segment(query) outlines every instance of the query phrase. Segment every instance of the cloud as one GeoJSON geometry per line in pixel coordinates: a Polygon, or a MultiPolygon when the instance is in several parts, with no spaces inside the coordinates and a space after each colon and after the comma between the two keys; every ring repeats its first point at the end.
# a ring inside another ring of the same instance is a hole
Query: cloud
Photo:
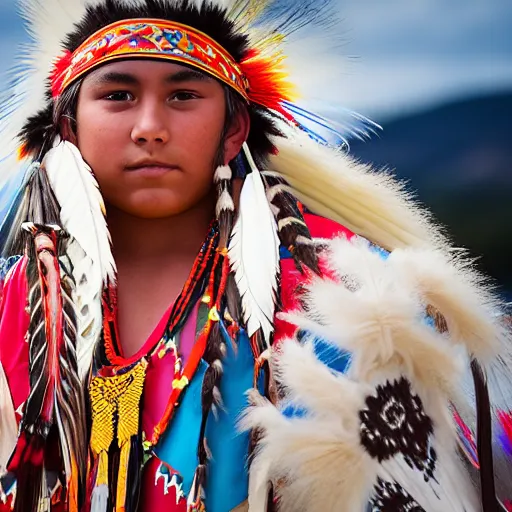
{"type": "MultiPolygon", "coordinates": [[[[354,66],[342,61],[343,75],[338,80],[328,66],[324,66],[321,77],[322,91],[326,97],[335,97],[348,107],[372,116],[390,115],[401,110],[408,110],[453,97],[508,87],[512,88],[512,39],[508,20],[512,18],[512,2],[504,0],[334,0],[343,19],[339,30],[348,44],[335,50],[327,38],[324,47],[307,59],[314,59],[316,64],[322,62],[326,53],[336,51],[347,55],[360,57],[354,66]]],[[[5,51],[0,54],[0,74],[14,62],[14,47],[24,40],[21,21],[16,12],[14,0],[0,0],[0,42],[5,51]]],[[[311,77],[305,59],[304,72],[300,78],[301,82],[318,81],[318,76],[311,77]]],[[[276,0],[281,3],[287,1],[292,8],[296,0],[276,0]]]]}
{"type": "Polygon", "coordinates": [[[506,0],[421,0],[409,1],[405,0],[338,0],[340,13],[344,20],[344,24],[351,29],[352,45],[357,53],[365,58],[375,55],[396,55],[413,54],[419,57],[429,55],[466,55],[470,58],[479,55],[512,55],[512,40],[508,20],[512,19],[512,3],[506,0]]]}
{"type": "Polygon", "coordinates": [[[383,119],[397,114],[424,108],[437,103],[476,94],[492,93],[506,89],[512,90],[512,70],[509,59],[499,57],[475,59],[468,63],[462,59],[449,57],[441,60],[436,58],[425,58],[417,59],[412,57],[391,58],[387,57],[362,63],[354,68],[352,72],[346,75],[346,80],[336,84],[340,100],[347,107],[373,117],[378,122],[383,119]]]}

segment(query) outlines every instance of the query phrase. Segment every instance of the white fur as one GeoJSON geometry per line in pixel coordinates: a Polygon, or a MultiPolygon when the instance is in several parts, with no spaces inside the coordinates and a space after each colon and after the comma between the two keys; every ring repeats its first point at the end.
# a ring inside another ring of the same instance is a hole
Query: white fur
{"type": "MultiPolygon", "coordinates": [[[[403,278],[398,258],[383,258],[366,240],[356,237],[350,241],[342,237],[329,243],[327,261],[332,278],[313,277],[306,285],[305,310],[282,314],[282,318],[350,353],[352,362],[346,375],[335,374],[316,358],[310,341],[300,345],[291,339],[284,341],[273,357],[275,374],[285,393],[284,403],[306,409],[305,417],[284,418],[279,409],[260,399],[254,401],[243,421],[243,427],[259,429],[262,435],[251,470],[250,503],[260,503],[266,490],[266,482],[273,481],[283,510],[303,511],[328,510],[362,511],[370,497],[377,476],[400,483],[425,510],[455,512],[479,510],[478,500],[457,453],[457,436],[450,410],[450,400],[460,400],[460,384],[464,367],[468,360],[458,339],[452,340],[426,324],[425,302],[433,297],[424,263],[429,260],[427,250],[417,251],[426,258],[403,278]],[[401,455],[380,463],[367,455],[359,440],[359,411],[365,407],[365,400],[377,385],[402,377],[408,378],[413,391],[420,397],[426,414],[432,419],[434,431],[432,439],[438,456],[435,475],[438,481],[425,482],[419,471],[411,471],[401,455]]],[[[433,279],[438,305],[456,301],[455,292],[447,281],[447,291],[433,279]]],[[[433,276],[451,274],[454,280],[461,279],[448,260],[436,260],[437,269],[430,269],[433,276]]],[[[457,318],[462,319],[469,311],[460,311],[457,318]]],[[[407,264],[414,266],[413,257],[407,264]]]]}
{"type": "MultiPolygon", "coordinates": [[[[248,410],[241,426],[246,429],[261,428],[265,429],[261,440],[257,448],[256,457],[251,466],[251,485],[249,491],[249,511],[260,512],[255,506],[254,496],[265,491],[267,481],[285,479],[288,485],[275,487],[276,492],[281,495],[280,510],[293,511],[335,510],[350,512],[364,509],[368,493],[376,470],[375,466],[359,445],[357,428],[343,429],[334,414],[329,418],[323,417],[296,419],[287,419],[271,404],[260,399],[255,406],[248,410]]],[[[353,417],[357,415],[357,408],[351,408],[352,403],[341,400],[337,403],[336,411],[340,417],[353,417]]],[[[315,375],[314,368],[311,375],[315,375]]]]}
{"type": "Polygon", "coordinates": [[[455,378],[460,372],[460,357],[455,349],[449,345],[445,338],[424,324],[424,308],[414,289],[403,285],[398,278],[400,270],[383,259],[362,240],[349,241],[342,237],[331,244],[330,268],[342,279],[342,283],[327,279],[313,278],[307,292],[308,314],[295,313],[281,314],[282,318],[331,341],[352,354],[351,372],[360,380],[371,382],[384,370],[400,365],[411,379],[418,379],[427,386],[432,385],[450,394],[455,378]]]}
{"type": "Polygon", "coordinates": [[[443,316],[446,320],[451,339],[456,342],[465,344],[472,355],[487,360],[496,352],[501,331],[496,314],[499,306],[496,301],[484,286],[481,286],[483,279],[475,271],[468,262],[446,257],[438,251],[405,249],[392,252],[389,259],[390,263],[396,267],[397,276],[404,285],[415,288],[422,297],[425,304],[433,305],[443,316]]]}

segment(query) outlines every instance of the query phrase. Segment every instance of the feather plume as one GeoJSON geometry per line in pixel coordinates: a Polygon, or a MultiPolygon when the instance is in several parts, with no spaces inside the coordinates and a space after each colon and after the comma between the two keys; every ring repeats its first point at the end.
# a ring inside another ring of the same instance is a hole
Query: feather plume
{"type": "MultiPolygon", "coordinates": [[[[57,256],[58,232],[56,226],[44,226],[27,223],[24,227],[32,234],[34,241],[34,257],[29,261],[28,272],[30,316],[29,332],[29,357],[30,391],[21,428],[21,440],[18,444],[14,467],[17,471],[19,491],[29,485],[35,486],[38,482],[30,482],[26,479],[32,474],[34,478],[44,478],[44,446],[52,429],[56,428],[59,434],[60,454],[63,461],[67,487],[74,486],[83,478],[86,465],[87,441],[85,409],[82,386],[78,374],[76,354],[76,317],[72,297],[74,285],[73,279],[60,264],[57,256]],[[28,467],[34,468],[33,473],[26,471],[28,467]]],[[[17,509],[22,511],[22,504],[16,503],[17,509]]],[[[33,493],[32,499],[40,499],[33,493]]]]}
{"type": "Polygon", "coordinates": [[[98,184],[90,168],[83,159],[78,149],[68,141],[58,141],[57,145],[46,154],[42,164],[46,171],[53,190],[61,209],[60,214],[63,227],[79,244],[92,263],[89,278],[91,286],[101,290],[104,282],[108,279],[115,281],[116,268],[111,249],[111,241],[105,218],[105,208],[98,184]]]}
{"type": "Polygon", "coordinates": [[[54,192],[61,207],[60,216],[64,227],[72,238],[68,244],[67,255],[71,262],[72,273],[76,286],[76,295],[79,339],[77,343],[78,361],[80,378],[85,381],[88,376],[94,350],[101,334],[102,322],[101,296],[106,280],[115,281],[115,264],[111,250],[111,241],[104,215],[104,203],[96,181],[89,166],[84,161],[78,149],[72,144],[66,141],[62,141],[47,153],[43,162],[54,192]]]}
{"type": "Polygon", "coordinates": [[[389,262],[396,267],[397,275],[406,286],[417,290],[425,304],[433,306],[445,319],[450,337],[456,342],[465,344],[471,354],[487,362],[497,351],[498,345],[503,333],[497,315],[500,305],[485,284],[484,278],[475,271],[471,261],[458,258],[454,254],[449,258],[437,251],[412,249],[394,250],[389,257],[389,262]]]}
{"type": "Polygon", "coordinates": [[[260,503],[267,481],[276,484],[282,510],[306,511],[319,510],[362,511],[368,502],[379,499],[379,485],[394,485],[405,490],[412,501],[429,510],[458,512],[479,510],[476,497],[457,455],[457,439],[453,427],[449,405],[451,397],[458,397],[458,387],[466,359],[462,349],[426,324],[424,304],[416,284],[400,280],[400,268],[391,260],[384,258],[366,241],[357,237],[349,241],[343,238],[332,241],[328,248],[326,265],[332,278],[313,276],[306,286],[302,308],[294,313],[280,315],[310,334],[302,345],[292,340],[286,340],[272,356],[276,376],[285,394],[281,406],[286,408],[286,414],[261,399],[256,399],[241,423],[244,428],[258,429],[260,437],[251,471],[251,502],[260,503]],[[373,431],[372,422],[382,414],[387,417],[387,409],[380,409],[400,402],[404,412],[404,425],[411,429],[416,443],[411,452],[409,440],[404,440],[401,450],[377,451],[373,446],[398,446],[404,433],[373,431]],[[350,353],[351,365],[346,375],[334,373],[315,356],[313,340],[319,337],[350,353]],[[430,462],[434,473],[428,476],[430,462]]]}
{"type": "Polygon", "coordinates": [[[400,247],[445,247],[446,242],[438,227],[430,221],[430,213],[418,207],[400,183],[387,173],[374,171],[369,166],[357,162],[345,153],[321,146],[304,134],[297,131],[288,129],[286,138],[274,139],[278,152],[270,160],[269,168],[283,177],[291,187],[291,192],[310,210],[333,220],[384,248],[390,250],[400,247]]]}
{"type": "Polygon", "coordinates": [[[71,273],[76,284],[75,289],[75,297],[77,321],[77,355],[80,380],[86,384],[93,359],[94,351],[101,336],[103,315],[102,310],[102,288],[94,287],[90,277],[94,275],[93,261],[88,258],[76,240],[72,239],[68,241],[66,254],[70,262],[71,273]]]}
{"type": "Polygon", "coordinates": [[[337,277],[337,281],[314,276],[308,286],[305,298],[308,313],[284,313],[279,316],[307,331],[317,333],[352,354],[351,372],[358,375],[359,379],[369,382],[378,377],[378,373],[401,364],[410,379],[427,387],[432,386],[448,394],[452,393],[455,388],[454,376],[462,374],[461,355],[455,346],[450,346],[447,340],[424,323],[424,307],[414,287],[405,287],[400,280],[400,269],[381,257],[364,239],[348,240],[340,237],[330,244],[329,268],[337,277]]]}
{"type": "Polygon", "coordinates": [[[258,329],[262,329],[265,340],[268,344],[272,331],[276,297],[279,266],[279,242],[276,223],[265,194],[265,188],[260,174],[246,145],[244,145],[244,150],[252,171],[246,178],[241,192],[238,218],[234,227],[229,249],[229,259],[241,297],[244,319],[247,325],[248,336],[252,336],[258,329]]]}

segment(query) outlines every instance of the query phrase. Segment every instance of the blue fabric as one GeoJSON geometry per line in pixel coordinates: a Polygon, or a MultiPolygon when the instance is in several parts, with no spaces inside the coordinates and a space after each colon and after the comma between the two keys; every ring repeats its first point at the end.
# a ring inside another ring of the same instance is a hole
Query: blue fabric
{"type": "Polygon", "coordinates": [[[201,412],[201,391],[204,375],[208,365],[205,361],[201,360],[194,376],[182,396],[181,402],[169,427],[161,438],[159,444],[155,447],[155,452],[159,459],[168,464],[179,473],[183,480],[183,491],[187,497],[191,488],[195,471],[198,463],[197,450],[202,413],[201,412]]]}
{"type": "Polygon", "coordinates": [[[291,259],[292,257],[292,255],[288,249],[282,245],[281,244],[279,249],[280,251],[280,259],[291,259]]]}
{"type": "MultiPolygon", "coordinates": [[[[209,462],[205,504],[207,512],[227,512],[246,500],[248,496],[248,476],[246,462],[249,444],[249,435],[238,433],[236,426],[241,413],[247,405],[246,393],[253,385],[254,360],[247,334],[242,330],[238,338],[238,349],[235,354],[224,325],[221,321],[220,326],[228,348],[227,355],[223,362],[224,372],[220,387],[225,410],[218,410],[218,420],[211,412],[207,426],[206,437],[213,459],[209,462]]],[[[182,401],[168,430],[163,436],[155,451],[157,456],[178,472],[183,477],[183,491],[187,496],[191,488],[196,467],[198,463],[197,450],[201,419],[201,391],[204,375],[208,365],[202,360],[195,375],[182,397],[182,401]]]]}

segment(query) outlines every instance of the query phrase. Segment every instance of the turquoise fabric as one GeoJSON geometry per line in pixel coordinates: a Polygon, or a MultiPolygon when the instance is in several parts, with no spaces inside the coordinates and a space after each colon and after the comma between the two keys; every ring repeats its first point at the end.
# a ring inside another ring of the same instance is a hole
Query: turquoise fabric
{"type": "MultiPolygon", "coordinates": [[[[233,350],[225,327],[221,321],[221,330],[225,338],[228,349],[227,356],[223,362],[224,372],[221,382],[221,393],[225,409],[218,411],[218,419],[211,413],[208,421],[206,437],[213,459],[209,462],[205,504],[207,512],[227,512],[246,500],[248,495],[248,478],[246,461],[249,443],[248,433],[239,434],[236,427],[240,414],[247,405],[246,392],[252,387],[253,379],[254,360],[247,334],[243,331],[239,334],[237,351],[233,350]]],[[[201,389],[207,363],[202,360],[194,377],[183,395],[182,400],[169,429],[162,437],[155,451],[158,457],[180,473],[183,479],[183,490],[187,496],[192,485],[195,470],[198,462],[197,451],[201,419],[201,389]]]]}

